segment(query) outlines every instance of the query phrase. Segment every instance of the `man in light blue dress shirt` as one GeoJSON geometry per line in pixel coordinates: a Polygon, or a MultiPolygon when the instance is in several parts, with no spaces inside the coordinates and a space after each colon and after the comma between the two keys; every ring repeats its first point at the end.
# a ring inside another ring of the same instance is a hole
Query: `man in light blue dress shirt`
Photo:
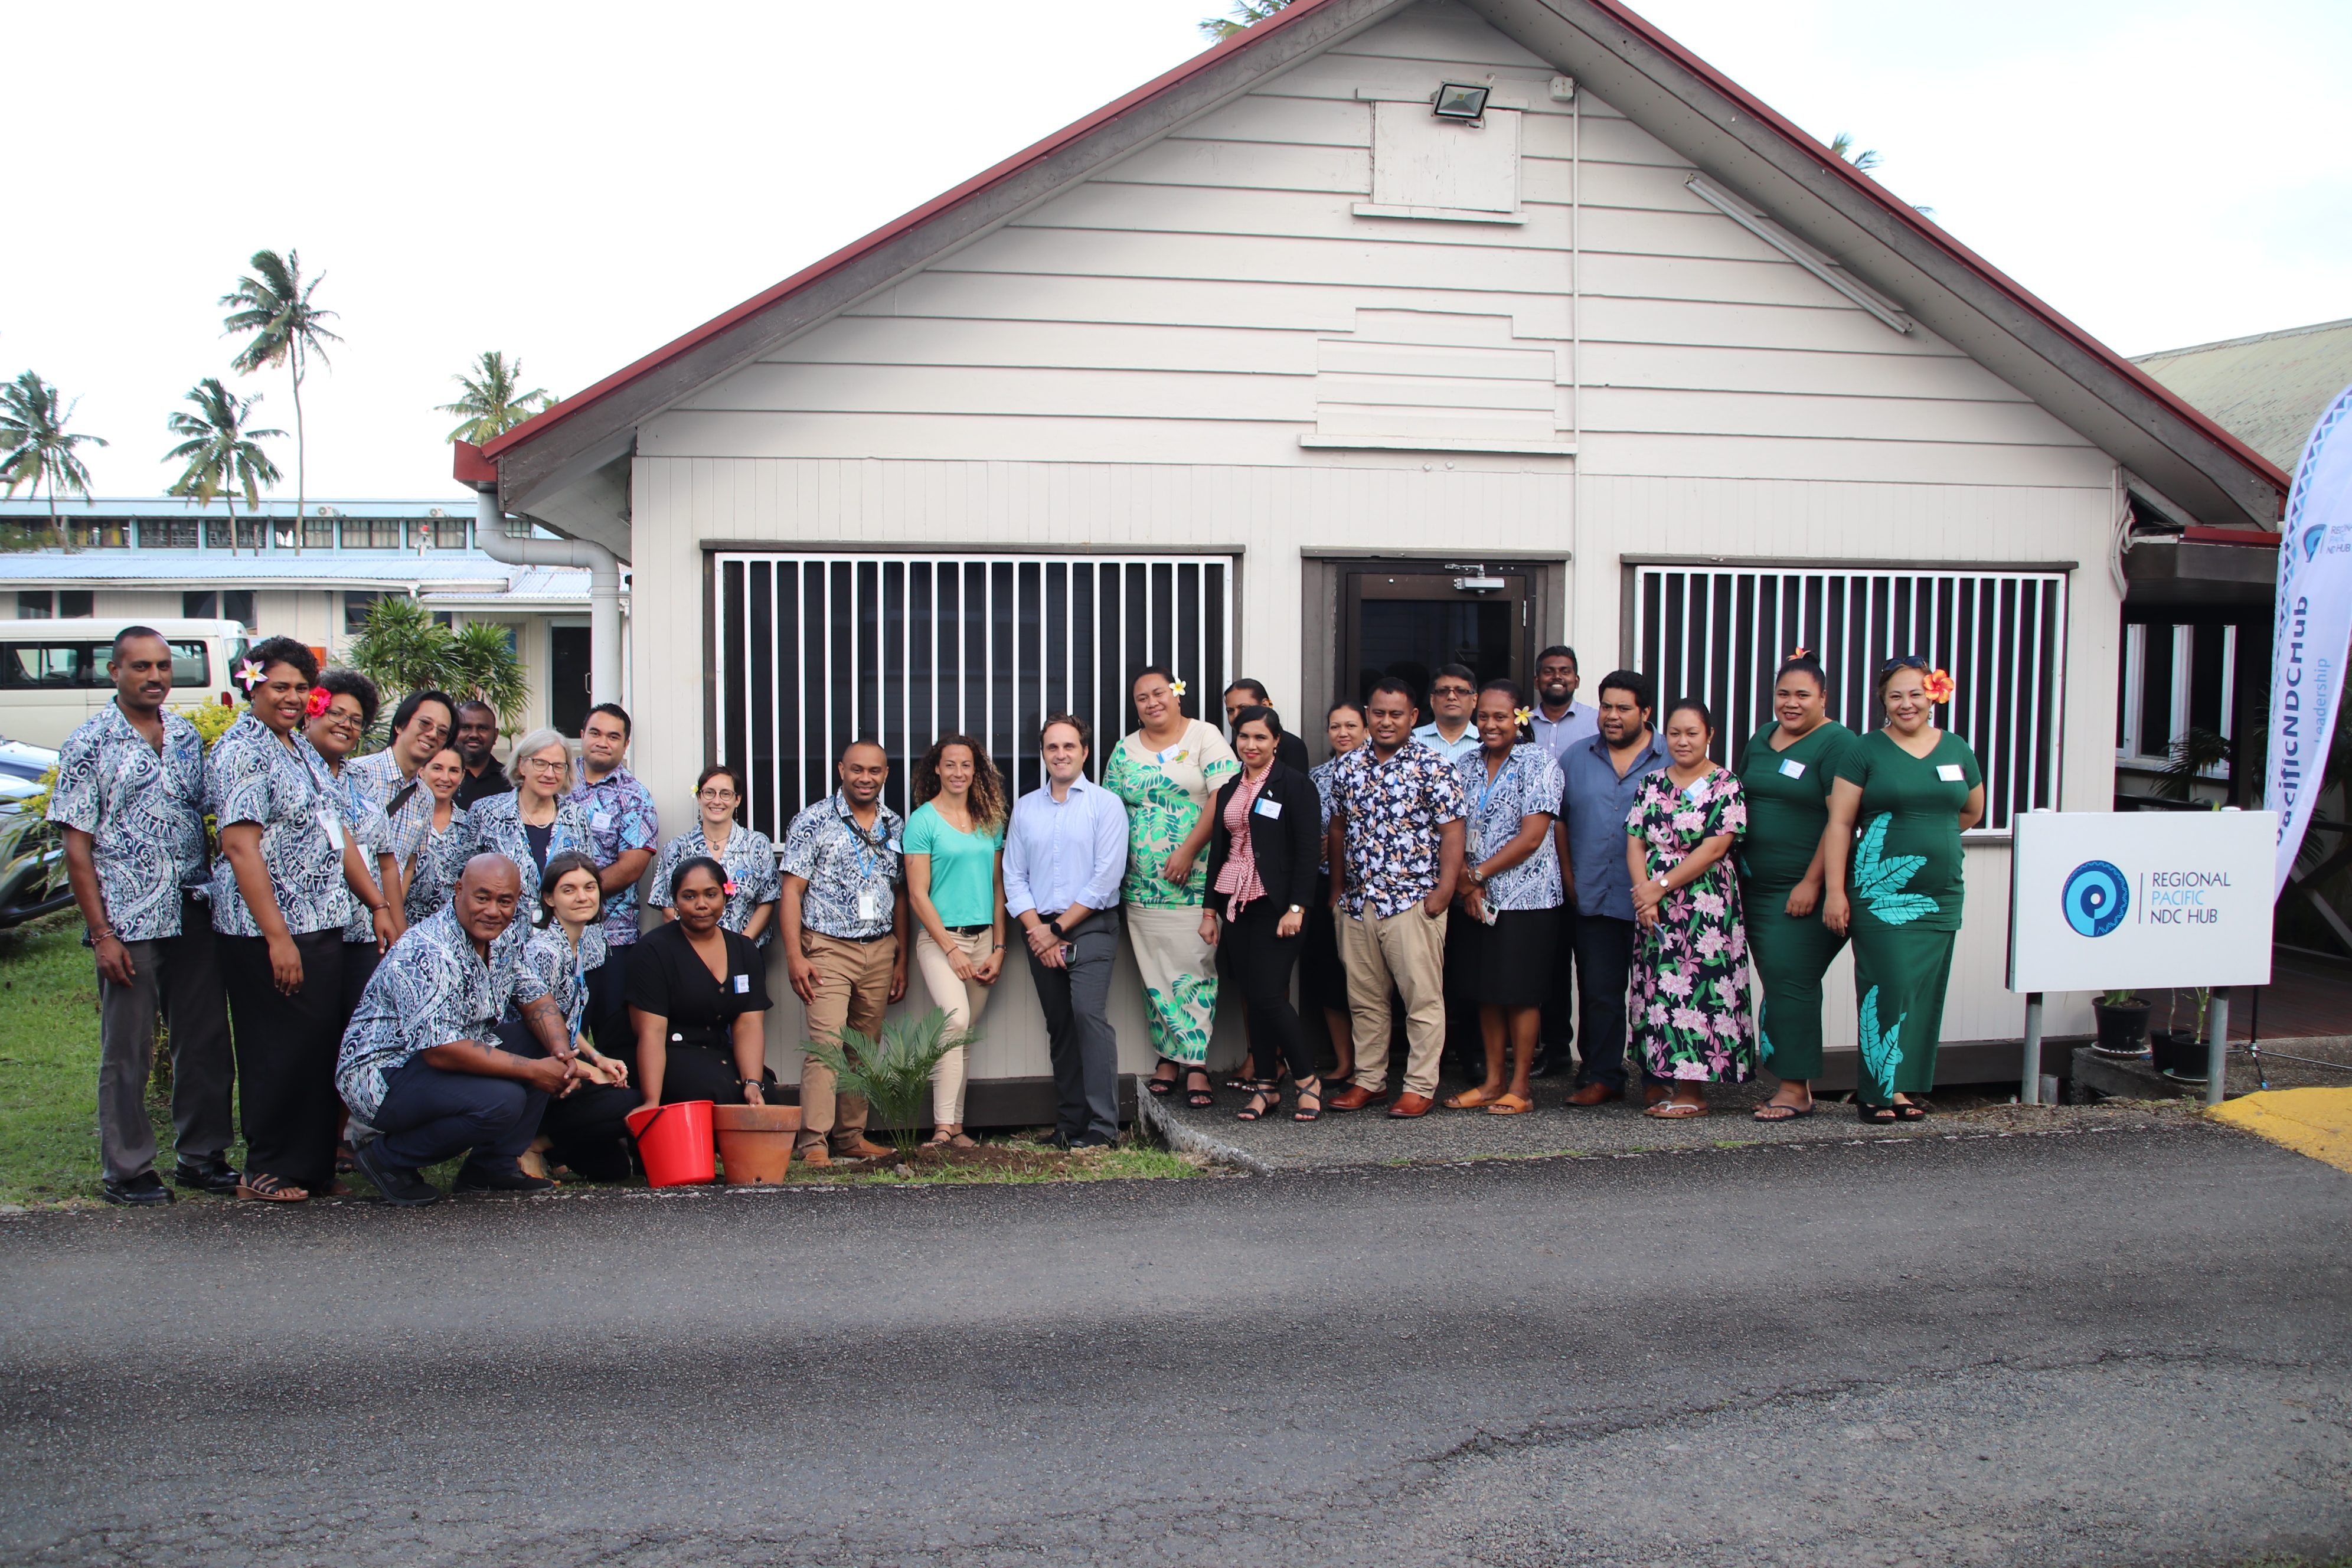
{"type": "Polygon", "coordinates": [[[1480,742],[1475,727],[1470,721],[1478,682],[1475,671],[1458,663],[1442,666],[1433,679],[1429,693],[1433,720],[1411,731],[1411,741],[1435,752],[1452,764],[1479,752],[1480,742]]]}
{"type": "Polygon", "coordinates": [[[1046,1021],[1058,1102],[1055,1142],[1072,1148],[1108,1146],[1118,1139],[1117,1041],[1106,1011],[1120,924],[1117,900],[1127,861],[1129,829],[1125,808],[1117,796],[1082,777],[1090,738],[1084,721],[1057,713],[1044,725],[1039,743],[1048,783],[1014,803],[1003,858],[1007,910],[1023,927],[1034,980],[1046,1021]]]}
{"type": "MultiPolygon", "coordinates": [[[[1533,740],[1550,752],[1556,763],[1563,761],[1570,745],[1592,739],[1598,732],[1597,710],[1573,700],[1580,684],[1579,662],[1572,647],[1555,644],[1538,655],[1535,683],[1538,701],[1530,719],[1533,740]]],[[[1550,1077],[1569,1067],[1575,1031],[1572,976],[1576,911],[1571,899],[1560,922],[1561,947],[1555,971],[1553,993],[1542,1008],[1541,1045],[1534,1076],[1550,1077]]]]}

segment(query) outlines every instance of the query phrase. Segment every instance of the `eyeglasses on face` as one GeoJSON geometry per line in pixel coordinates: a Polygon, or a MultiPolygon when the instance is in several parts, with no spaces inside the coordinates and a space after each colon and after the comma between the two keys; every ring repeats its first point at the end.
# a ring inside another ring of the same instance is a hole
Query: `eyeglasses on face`
{"type": "Polygon", "coordinates": [[[518,766],[532,771],[560,773],[563,769],[565,764],[562,761],[539,758],[530,758],[522,761],[518,766]]]}
{"type": "Polygon", "coordinates": [[[715,803],[722,803],[732,802],[738,799],[737,793],[730,789],[710,787],[698,792],[698,798],[715,803]]]}
{"type": "Polygon", "coordinates": [[[1465,685],[1451,684],[1433,687],[1433,696],[1452,698],[1474,696],[1473,689],[1465,685]]]}

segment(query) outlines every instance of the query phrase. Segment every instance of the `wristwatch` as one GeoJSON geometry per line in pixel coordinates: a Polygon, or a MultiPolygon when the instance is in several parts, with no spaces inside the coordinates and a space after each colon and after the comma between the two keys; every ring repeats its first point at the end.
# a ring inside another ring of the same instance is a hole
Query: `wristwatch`
{"type": "Polygon", "coordinates": [[[1060,925],[1057,920],[1050,920],[1045,922],[1057,939],[1066,939],[1067,934],[1060,925]]]}
{"type": "Polygon", "coordinates": [[[1302,905],[1295,903],[1288,905],[1286,912],[1292,914],[1304,914],[1304,910],[1302,905]]]}

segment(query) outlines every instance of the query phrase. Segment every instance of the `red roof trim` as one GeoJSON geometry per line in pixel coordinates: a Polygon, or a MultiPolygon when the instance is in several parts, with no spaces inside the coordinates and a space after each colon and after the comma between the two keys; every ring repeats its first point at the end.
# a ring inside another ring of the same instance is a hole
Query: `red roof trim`
{"type": "Polygon", "coordinates": [[[2185,528],[2181,537],[2186,542],[2191,542],[2274,549],[2280,547],[2282,533],[2242,528],[2191,525],[2185,528]]]}
{"type": "MultiPolygon", "coordinates": [[[[1286,8],[817,262],[484,445],[483,457],[494,460],[643,375],[833,272],[1100,129],[1227,57],[1283,31],[1334,0],[1296,0],[1286,8]]],[[[2027,289],[1722,74],[1616,0],[1585,0],[1703,81],[1853,189],[1992,284],[2049,327],[2170,409],[2284,495],[2291,484],[2287,475],[2222,426],[2027,289]]]]}

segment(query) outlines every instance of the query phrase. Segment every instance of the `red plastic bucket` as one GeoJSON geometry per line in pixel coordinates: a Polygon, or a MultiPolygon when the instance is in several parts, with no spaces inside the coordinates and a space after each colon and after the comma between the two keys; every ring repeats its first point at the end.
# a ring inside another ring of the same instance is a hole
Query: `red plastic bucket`
{"type": "Polygon", "coordinates": [[[628,1113],[625,1118],[651,1186],[659,1187],[712,1183],[716,1175],[713,1117],[714,1101],[695,1100],[638,1109],[628,1113]]]}

